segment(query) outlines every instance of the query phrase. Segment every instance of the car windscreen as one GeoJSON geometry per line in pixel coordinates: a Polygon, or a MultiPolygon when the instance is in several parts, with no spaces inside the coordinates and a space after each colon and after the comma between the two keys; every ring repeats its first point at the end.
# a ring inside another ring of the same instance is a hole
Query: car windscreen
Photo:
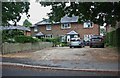
{"type": "Polygon", "coordinates": [[[73,39],[70,41],[81,41],[78,39],[73,39]]]}
{"type": "Polygon", "coordinates": [[[92,38],[91,41],[101,41],[103,39],[99,38],[92,38]]]}

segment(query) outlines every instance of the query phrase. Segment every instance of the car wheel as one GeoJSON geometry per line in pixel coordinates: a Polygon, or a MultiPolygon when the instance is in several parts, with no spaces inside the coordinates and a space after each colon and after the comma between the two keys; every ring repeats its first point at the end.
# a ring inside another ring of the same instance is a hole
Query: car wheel
{"type": "Polygon", "coordinates": [[[104,45],[100,46],[103,48],[104,48],[104,45]]]}
{"type": "Polygon", "coordinates": [[[69,47],[72,48],[72,46],[69,47]]]}
{"type": "Polygon", "coordinates": [[[92,45],[90,45],[90,48],[92,48],[92,45]]]}

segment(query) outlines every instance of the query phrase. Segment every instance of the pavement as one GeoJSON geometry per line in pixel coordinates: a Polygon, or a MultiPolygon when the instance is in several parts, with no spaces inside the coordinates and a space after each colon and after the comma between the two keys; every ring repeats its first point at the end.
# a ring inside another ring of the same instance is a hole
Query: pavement
{"type": "Polygon", "coordinates": [[[84,71],[105,72],[118,72],[118,57],[119,57],[117,53],[114,49],[104,48],[91,48],[87,47],[83,48],[74,48],[70,49],[69,47],[53,47],[55,48],[50,48],[37,51],[33,52],[25,52],[21,53],[7,54],[2,56],[2,59],[1,64],[5,66],[9,66],[9,65],[22,67],[33,68],[53,69],[62,70],[69,70],[84,71]]]}

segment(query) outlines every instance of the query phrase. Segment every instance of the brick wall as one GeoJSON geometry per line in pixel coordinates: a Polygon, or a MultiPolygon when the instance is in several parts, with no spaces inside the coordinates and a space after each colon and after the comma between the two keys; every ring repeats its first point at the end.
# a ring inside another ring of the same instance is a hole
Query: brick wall
{"type": "Polygon", "coordinates": [[[71,27],[70,29],[61,29],[61,25],[59,24],[53,25],[51,28],[51,30],[46,30],[46,26],[44,25],[38,26],[38,32],[42,32],[44,34],[52,34],[54,38],[55,37],[60,35],[64,35],[69,32],[73,30],[80,34],[80,37],[83,38],[84,38],[84,35],[87,34],[92,34],[99,35],[99,26],[97,24],[93,24],[93,28],[84,28],[82,24],[74,23],[73,24],[72,22],[71,27]]]}
{"type": "Polygon", "coordinates": [[[30,31],[26,31],[25,30],[24,35],[29,36],[31,35],[31,32],[30,31]]]}

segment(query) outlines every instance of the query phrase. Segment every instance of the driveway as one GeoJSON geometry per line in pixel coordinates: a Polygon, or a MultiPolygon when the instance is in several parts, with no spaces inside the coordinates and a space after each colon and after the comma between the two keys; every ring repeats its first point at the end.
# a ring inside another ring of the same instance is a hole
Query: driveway
{"type": "Polygon", "coordinates": [[[48,66],[59,67],[69,68],[86,69],[99,69],[114,70],[118,70],[118,54],[116,50],[112,48],[89,48],[88,46],[84,48],[77,48],[61,47],[57,47],[46,49],[41,50],[33,52],[29,52],[19,53],[9,54],[3,55],[3,61],[10,62],[19,62],[27,64],[38,65],[48,66]]]}

